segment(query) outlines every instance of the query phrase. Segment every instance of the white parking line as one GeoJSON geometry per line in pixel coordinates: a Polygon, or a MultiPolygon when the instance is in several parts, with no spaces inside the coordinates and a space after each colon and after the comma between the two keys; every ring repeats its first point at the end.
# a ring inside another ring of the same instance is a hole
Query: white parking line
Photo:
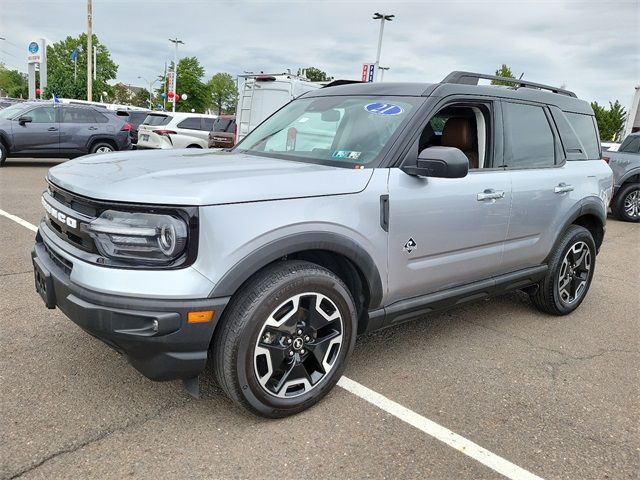
{"type": "Polygon", "coordinates": [[[514,480],[542,480],[541,478],[526,470],[489,451],[469,440],[378,393],[344,376],[338,382],[338,386],[361,398],[392,415],[455,449],[508,478],[514,480]]]}
{"type": "Polygon", "coordinates": [[[5,217],[17,223],[34,232],[36,232],[38,228],[34,225],[20,218],[5,211],[1,209],[0,210],[0,215],[5,217]]]}
{"type": "MultiPolygon", "coordinates": [[[[392,415],[481,463],[495,471],[512,480],[542,480],[541,478],[530,472],[485,449],[473,442],[434,422],[374,391],[344,376],[338,382],[338,386],[357,396],[392,415]]],[[[0,214],[32,231],[38,231],[36,226],[18,217],[0,209],[0,214]]]]}

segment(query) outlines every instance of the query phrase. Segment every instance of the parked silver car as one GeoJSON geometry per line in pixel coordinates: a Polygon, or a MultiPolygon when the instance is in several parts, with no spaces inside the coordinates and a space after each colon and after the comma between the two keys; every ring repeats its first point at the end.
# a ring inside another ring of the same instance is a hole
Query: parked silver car
{"type": "Polygon", "coordinates": [[[25,102],[12,105],[0,111],[0,166],[4,165],[7,157],[54,157],[71,158],[90,153],[104,153],[121,150],[127,150],[131,148],[129,132],[132,126],[114,112],[83,105],[61,104],[50,102],[25,102]]]}
{"type": "Polygon", "coordinates": [[[630,134],[623,142],[617,151],[608,151],[603,154],[603,158],[609,163],[614,175],[614,194],[611,203],[611,209],[613,214],[620,220],[632,222],[640,222],[640,132],[630,134]]]}
{"type": "Polygon", "coordinates": [[[212,359],[218,383],[234,402],[262,416],[281,417],[302,411],[320,400],[339,380],[359,334],[394,325],[442,309],[516,289],[527,291],[537,308],[552,315],[568,315],[582,303],[593,278],[612,191],[612,172],[602,158],[592,108],[570,92],[521,80],[497,79],[515,82],[514,88],[476,85],[479,79],[497,77],[455,71],[438,84],[352,84],[314,90],[291,102],[262,123],[230,151],[152,151],[83,158],[50,169],[48,189],[41,198],[47,216],[39,226],[33,257],[36,287],[49,309],[58,307],[84,329],[126,355],[137,369],[154,380],[182,378],[190,392],[197,392],[197,377],[212,359]]]}

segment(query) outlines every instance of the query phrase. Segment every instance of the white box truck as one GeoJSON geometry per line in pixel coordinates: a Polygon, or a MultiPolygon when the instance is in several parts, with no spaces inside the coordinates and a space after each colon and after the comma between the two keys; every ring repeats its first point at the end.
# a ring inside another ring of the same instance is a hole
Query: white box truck
{"type": "Polygon", "coordinates": [[[238,105],[236,112],[237,134],[237,143],[265,119],[285,104],[304,93],[320,88],[328,82],[312,82],[305,78],[290,74],[251,74],[238,76],[245,79],[240,89],[238,105]]]}

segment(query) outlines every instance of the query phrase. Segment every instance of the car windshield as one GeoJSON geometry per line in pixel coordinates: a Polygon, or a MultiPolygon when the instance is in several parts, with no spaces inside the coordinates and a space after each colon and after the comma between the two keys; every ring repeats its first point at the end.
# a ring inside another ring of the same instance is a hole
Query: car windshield
{"type": "Polygon", "coordinates": [[[143,123],[143,125],[158,126],[162,126],[168,124],[172,117],[167,115],[157,114],[148,114],[143,123]]]}
{"type": "Polygon", "coordinates": [[[236,150],[253,154],[288,159],[298,161],[339,166],[350,168],[360,168],[372,164],[395,135],[399,128],[407,119],[412,109],[419,103],[421,99],[408,97],[355,97],[334,96],[330,97],[304,98],[292,102],[284,107],[251,132],[239,145],[236,150]]]}
{"type": "Polygon", "coordinates": [[[12,105],[7,107],[7,108],[0,110],[0,118],[12,118],[16,115],[30,106],[30,105],[19,104],[16,104],[12,105]]]}
{"type": "Polygon", "coordinates": [[[235,127],[235,120],[227,118],[218,118],[214,120],[212,131],[217,132],[232,132],[235,127]]]}

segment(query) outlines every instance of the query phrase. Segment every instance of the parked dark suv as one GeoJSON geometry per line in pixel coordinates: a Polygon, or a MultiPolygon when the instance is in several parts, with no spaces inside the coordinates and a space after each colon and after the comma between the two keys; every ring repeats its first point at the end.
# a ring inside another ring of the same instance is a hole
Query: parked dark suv
{"type": "Polygon", "coordinates": [[[213,127],[209,134],[209,140],[208,144],[209,148],[230,148],[234,146],[236,142],[236,117],[233,115],[222,115],[214,120],[213,127]]]}
{"type": "Polygon", "coordinates": [[[132,125],[129,131],[129,135],[133,146],[137,145],[138,139],[138,130],[139,126],[143,123],[146,118],[151,111],[149,110],[128,110],[124,111],[118,111],[118,115],[124,117],[122,118],[132,125]]]}
{"type": "Polygon", "coordinates": [[[99,111],[91,106],[63,104],[58,104],[47,102],[26,102],[10,106],[0,111],[0,166],[4,164],[8,157],[54,157],[71,158],[90,153],[103,153],[131,149],[131,142],[129,136],[130,125],[125,118],[117,116],[114,112],[106,110],[99,111]]]}

